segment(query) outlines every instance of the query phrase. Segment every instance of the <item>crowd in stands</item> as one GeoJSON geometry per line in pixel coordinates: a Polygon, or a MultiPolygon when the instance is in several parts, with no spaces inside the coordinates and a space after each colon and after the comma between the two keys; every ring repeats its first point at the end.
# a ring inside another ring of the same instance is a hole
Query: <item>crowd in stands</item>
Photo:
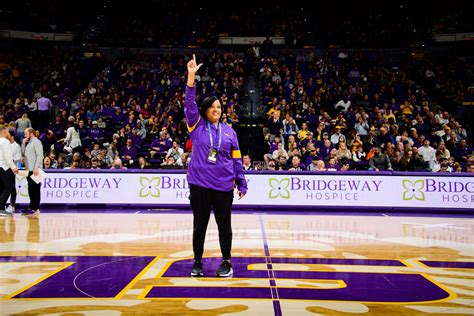
{"type": "Polygon", "coordinates": [[[316,55],[310,51],[295,53],[291,52],[261,58],[259,73],[262,87],[263,102],[267,109],[268,120],[264,129],[265,142],[268,152],[263,158],[266,163],[258,168],[286,170],[376,170],[461,172],[473,169],[474,157],[467,130],[442,105],[460,104],[464,98],[473,98],[468,89],[474,79],[471,65],[462,60],[435,67],[426,62],[420,78],[416,76],[417,65],[409,59],[401,60],[399,65],[389,67],[382,56],[373,51],[347,53],[343,51],[316,55]],[[414,79],[420,79],[427,90],[417,84],[414,79]],[[427,92],[438,97],[434,100],[427,92]]]}
{"type": "MultiPolygon", "coordinates": [[[[189,162],[192,148],[188,135],[184,116],[183,105],[187,57],[172,53],[149,56],[142,54],[132,55],[118,59],[109,67],[99,73],[95,79],[80,89],[74,97],[64,95],[55,89],[55,82],[45,79],[42,85],[29,85],[22,81],[26,78],[20,66],[19,75],[14,75],[16,67],[5,67],[2,74],[2,91],[9,91],[11,98],[0,106],[0,124],[4,124],[16,130],[17,141],[21,142],[23,131],[30,126],[34,128],[45,149],[44,168],[186,168],[189,162]]],[[[222,122],[235,126],[238,122],[238,112],[242,99],[243,77],[243,55],[231,53],[213,53],[209,55],[199,55],[199,59],[204,63],[197,85],[200,99],[212,94],[219,97],[225,110],[222,122]]],[[[46,67],[43,69],[37,68],[37,76],[50,77],[52,69],[46,67]]],[[[12,65],[23,64],[17,59],[12,61],[12,65]]]]}
{"type": "MultiPolygon", "coordinates": [[[[473,167],[472,143],[466,130],[443,105],[455,104],[471,97],[467,88],[473,80],[472,66],[461,60],[454,64],[424,64],[421,78],[414,75],[416,65],[409,59],[401,60],[397,66],[389,66],[377,51],[329,51],[317,56],[312,50],[288,51],[274,55],[268,50],[259,57],[259,72],[262,88],[262,102],[267,108],[264,145],[268,149],[264,157],[244,156],[244,168],[264,170],[367,170],[428,171],[470,171],[473,167]],[[247,163],[252,159],[259,161],[256,165],[247,163]],[[419,87],[414,78],[424,85],[419,87]]],[[[2,65],[0,76],[0,124],[9,126],[20,143],[24,129],[32,126],[45,147],[44,168],[99,168],[186,168],[192,156],[192,145],[188,136],[183,107],[187,57],[171,51],[160,55],[125,54],[97,74],[94,80],[85,81],[93,64],[78,59],[71,52],[58,50],[11,54],[2,65]]],[[[197,78],[198,100],[210,95],[218,95],[223,105],[223,122],[234,127],[238,124],[243,95],[246,55],[229,51],[224,53],[197,54],[204,65],[197,78]]]]}

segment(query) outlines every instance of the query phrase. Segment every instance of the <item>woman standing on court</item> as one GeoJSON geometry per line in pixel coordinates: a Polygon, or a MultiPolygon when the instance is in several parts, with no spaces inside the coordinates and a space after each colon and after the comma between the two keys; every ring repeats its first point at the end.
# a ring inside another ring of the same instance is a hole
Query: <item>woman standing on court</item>
{"type": "Polygon", "coordinates": [[[195,74],[203,64],[196,64],[195,54],[187,65],[188,75],[186,88],[185,113],[188,130],[193,146],[192,158],[189,165],[188,174],[188,182],[190,186],[190,200],[193,213],[193,239],[194,263],[192,269],[191,276],[203,276],[202,258],[204,249],[205,236],[212,207],[218,227],[220,246],[223,260],[215,276],[226,277],[231,276],[233,272],[230,261],[232,241],[231,213],[234,191],[234,183],[237,187],[240,199],[247,193],[247,183],[244,176],[241,158],[237,136],[234,130],[226,124],[221,124],[222,106],[217,97],[213,96],[205,97],[199,110],[196,101],[195,74]]]}

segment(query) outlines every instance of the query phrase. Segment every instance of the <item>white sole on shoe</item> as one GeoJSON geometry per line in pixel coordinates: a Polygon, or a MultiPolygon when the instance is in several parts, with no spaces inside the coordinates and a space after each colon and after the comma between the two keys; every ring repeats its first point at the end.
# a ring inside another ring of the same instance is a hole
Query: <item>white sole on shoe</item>
{"type": "Polygon", "coordinates": [[[222,274],[216,273],[217,278],[218,277],[229,277],[233,275],[233,269],[231,268],[229,272],[225,274],[222,274]]]}

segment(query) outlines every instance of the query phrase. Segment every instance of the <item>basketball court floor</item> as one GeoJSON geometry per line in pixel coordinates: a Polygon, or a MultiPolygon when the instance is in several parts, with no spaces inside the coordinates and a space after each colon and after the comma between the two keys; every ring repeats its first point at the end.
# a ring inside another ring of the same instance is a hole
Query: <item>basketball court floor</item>
{"type": "Polygon", "coordinates": [[[192,215],[189,211],[129,210],[125,213],[84,210],[61,212],[56,210],[44,211],[39,216],[0,218],[0,315],[127,315],[192,314],[215,315],[350,315],[354,314],[393,315],[420,315],[428,313],[452,315],[474,315],[474,219],[468,215],[355,213],[253,212],[233,212],[233,278],[220,279],[214,276],[221,261],[217,228],[212,217],[205,243],[204,278],[193,278],[189,275],[192,263],[192,215]]]}

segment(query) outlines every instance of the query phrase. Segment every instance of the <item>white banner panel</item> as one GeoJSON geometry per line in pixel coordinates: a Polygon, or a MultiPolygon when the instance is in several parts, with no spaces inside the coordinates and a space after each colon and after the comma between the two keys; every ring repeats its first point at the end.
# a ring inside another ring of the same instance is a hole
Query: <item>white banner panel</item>
{"type": "Polygon", "coordinates": [[[428,176],[424,177],[416,176],[392,176],[392,197],[390,198],[394,200],[394,206],[424,208],[474,208],[474,177],[470,176],[462,177],[440,177],[428,176]]]}
{"type": "MultiPolygon", "coordinates": [[[[427,176],[359,174],[302,174],[282,173],[280,174],[247,174],[249,193],[241,200],[235,199],[234,204],[241,205],[286,207],[291,208],[292,206],[305,207],[320,206],[355,207],[448,208],[471,209],[474,204],[474,176],[456,177],[437,177],[427,174],[427,176]]],[[[114,173],[108,172],[100,173],[92,172],[88,173],[56,172],[49,173],[41,187],[42,203],[49,204],[65,204],[69,203],[86,204],[148,204],[160,206],[189,206],[189,187],[184,173],[114,173]]],[[[17,177],[18,203],[27,203],[28,199],[26,178],[17,177]]]]}
{"type": "Polygon", "coordinates": [[[354,205],[391,206],[389,201],[383,199],[373,200],[377,195],[385,194],[389,194],[390,190],[388,183],[390,177],[351,176],[323,175],[294,175],[288,174],[258,175],[247,175],[249,182],[249,193],[245,198],[250,204],[271,205],[306,206],[347,206],[354,205]]]}
{"type": "MultiPolygon", "coordinates": [[[[54,204],[76,203],[79,204],[96,204],[100,203],[115,204],[177,204],[181,205],[189,204],[188,193],[189,190],[185,174],[117,173],[48,173],[48,177],[45,179],[41,189],[41,203],[54,204]]],[[[19,196],[18,202],[21,203],[27,201],[27,182],[25,178],[17,179],[17,184],[19,196]]]]}

